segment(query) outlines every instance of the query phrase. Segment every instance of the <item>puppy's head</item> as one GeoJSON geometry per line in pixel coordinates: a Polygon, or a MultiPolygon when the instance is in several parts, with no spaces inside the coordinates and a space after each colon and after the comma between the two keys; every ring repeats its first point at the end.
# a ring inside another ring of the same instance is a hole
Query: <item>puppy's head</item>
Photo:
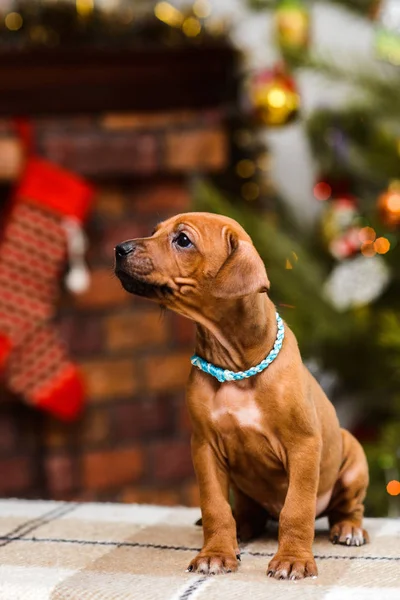
{"type": "Polygon", "coordinates": [[[263,262],[254,247],[249,236],[237,222],[227,217],[205,213],[188,213],[178,215],[159,224],[150,237],[125,241],[115,248],[115,272],[124,287],[128,292],[149,298],[192,319],[196,319],[196,315],[216,305],[216,301],[232,300],[267,291],[269,283],[263,262]]]}

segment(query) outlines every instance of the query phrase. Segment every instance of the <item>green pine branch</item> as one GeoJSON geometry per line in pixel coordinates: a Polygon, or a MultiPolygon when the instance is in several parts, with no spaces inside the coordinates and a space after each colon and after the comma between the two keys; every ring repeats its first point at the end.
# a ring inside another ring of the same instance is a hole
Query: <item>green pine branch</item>
{"type": "Polygon", "coordinates": [[[361,58],[353,60],[349,69],[345,56],[324,53],[297,54],[295,67],[314,71],[323,74],[332,80],[337,82],[348,83],[353,91],[350,95],[353,99],[357,98],[358,103],[363,105],[372,114],[385,113],[387,117],[391,115],[398,116],[400,111],[400,70],[382,61],[373,68],[361,58]]]}
{"type": "Polygon", "coordinates": [[[396,123],[386,119],[386,115],[371,115],[369,109],[363,105],[355,104],[341,108],[318,110],[309,117],[306,124],[313,153],[318,159],[321,165],[321,170],[326,173],[333,173],[342,169],[355,175],[374,189],[385,187],[387,179],[398,178],[400,171],[400,155],[399,151],[400,129],[396,123]],[[336,130],[344,136],[345,156],[341,162],[338,158],[337,151],[334,144],[329,141],[330,134],[336,130]]]}

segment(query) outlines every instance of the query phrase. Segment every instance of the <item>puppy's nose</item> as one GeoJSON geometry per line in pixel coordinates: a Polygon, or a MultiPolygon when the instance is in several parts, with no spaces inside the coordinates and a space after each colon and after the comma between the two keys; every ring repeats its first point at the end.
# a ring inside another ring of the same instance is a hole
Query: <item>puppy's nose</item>
{"type": "Polygon", "coordinates": [[[125,257],[131,253],[134,249],[134,243],[131,241],[127,241],[117,245],[115,249],[116,256],[117,258],[121,258],[125,257]]]}

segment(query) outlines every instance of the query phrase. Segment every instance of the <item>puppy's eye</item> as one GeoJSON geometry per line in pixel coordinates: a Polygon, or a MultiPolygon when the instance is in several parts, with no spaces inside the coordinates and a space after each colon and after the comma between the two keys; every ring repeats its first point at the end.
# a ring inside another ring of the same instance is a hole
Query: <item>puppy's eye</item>
{"type": "Polygon", "coordinates": [[[185,248],[189,247],[193,245],[191,241],[188,236],[184,233],[182,233],[182,232],[178,234],[174,240],[175,244],[176,244],[180,247],[185,248]]]}

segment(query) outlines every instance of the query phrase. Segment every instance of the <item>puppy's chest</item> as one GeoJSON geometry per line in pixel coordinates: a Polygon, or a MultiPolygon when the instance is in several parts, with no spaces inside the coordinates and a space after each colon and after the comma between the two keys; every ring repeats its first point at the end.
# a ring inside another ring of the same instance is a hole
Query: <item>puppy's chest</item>
{"type": "Polygon", "coordinates": [[[280,445],[276,437],[271,431],[269,419],[255,398],[252,390],[243,390],[229,385],[221,388],[217,394],[211,399],[209,416],[214,438],[226,458],[232,473],[254,480],[267,476],[269,471],[277,472],[282,469],[280,445]]]}
{"type": "Polygon", "coordinates": [[[254,398],[253,394],[246,390],[241,390],[230,386],[226,386],[216,393],[210,402],[209,411],[209,418],[214,429],[224,434],[234,433],[238,431],[245,432],[254,432],[265,433],[265,419],[261,409],[254,398]]]}

